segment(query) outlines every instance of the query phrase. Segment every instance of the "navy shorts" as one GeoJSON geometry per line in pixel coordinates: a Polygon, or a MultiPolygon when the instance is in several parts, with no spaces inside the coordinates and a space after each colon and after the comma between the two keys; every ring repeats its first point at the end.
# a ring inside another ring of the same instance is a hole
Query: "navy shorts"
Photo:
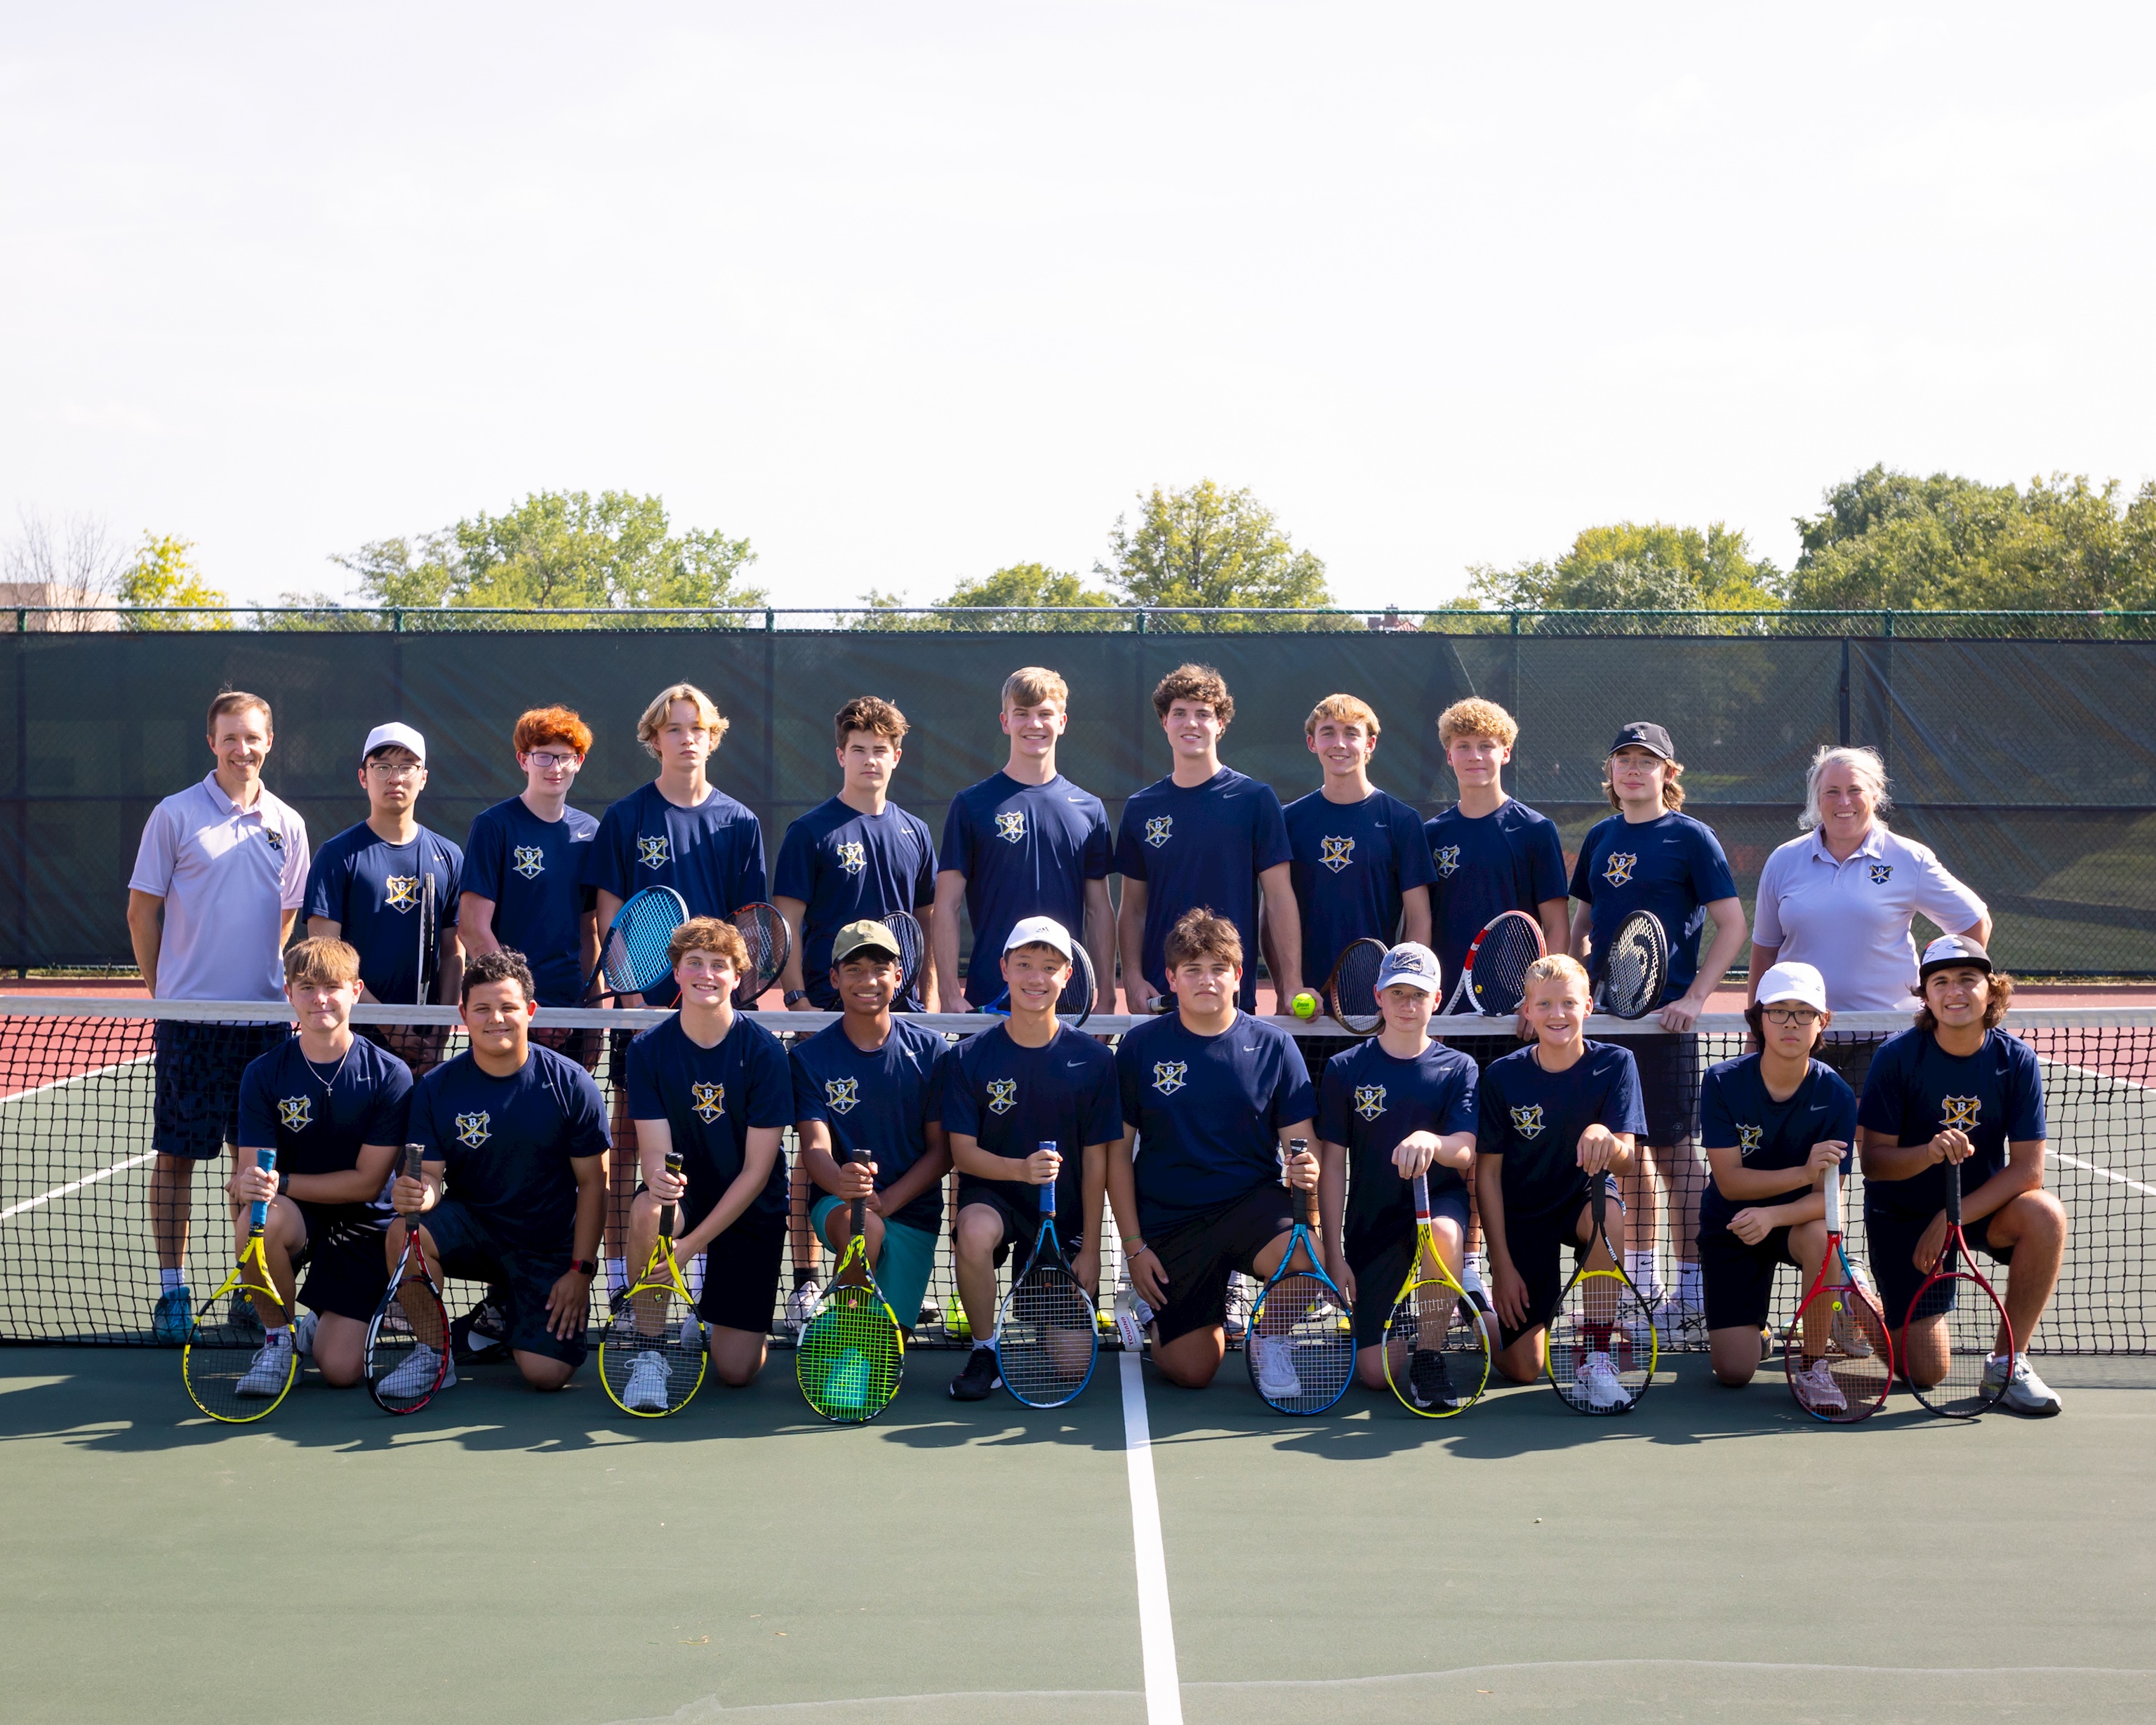
{"type": "Polygon", "coordinates": [[[444,1200],[417,1219],[434,1245],[444,1274],[484,1281],[499,1291],[506,1306],[506,1339],[511,1350],[526,1352],[578,1365],[588,1349],[583,1332],[566,1341],[547,1331],[547,1302],[554,1285],[570,1268],[572,1245],[567,1239],[553,1251],[502,1245],[476,1213],[452,1199],[444,1200]]]}
{"type": "MultiPolygon", "coordinates": [[[[1358,1289],[1353,1310],[1355,1339],[1358,1348],[1379,1345],[1392,1307],[1404,1287],[1415,1242],[1413,1225],[1386,1240],[1375,1236],[1349,1236],[1344,1243],[1347,1259],[1358,1289]]],[[[1468,1197],[1464,1187],[1455,1187],[1431,1195],[1432,1221],[1450,1219],[1460,1230],[1464,1245],[1469,1220],[1468,1197]]]]}
{"type": "Polygon", "coordinates": [[[388,1286],[389,1271],[386,1256],[387,1222],[381,1213],[367,1205],[317,1204],[294,1199],[306,1229],[306,1245],[293,1261],[308,1272],[298,1294],[299,1302],[320,1314],[333,1314],[365,1323],[372,1320],[388,1286]]]}
{"type": "MultiPolygon", "coordinates": [[[[999,1217],[1004,1232],[992,1259],[996,1268],[1002,1268],[1015,1251],[1021,1255],[1021,1262],[1029,1260],[1033,1242],[1040,1230],[1039,1213],[1026,1216],[1003,1193],[985,1182],[960,1187],[959,1212],[978,1206],[992,1209],[999,1217]]],[[[1056,1239],[1066,1262],[1074,1260],[1082,1235],[1066,1236],[1059,1226],[1056,1239]]]]}
{"type": "MultiPolygon", "coordinates": [[[[1571,1246],[1574,1267],[1587,1256],[1593,1245],[1580,1243],[1575,1235],[1586,1205],[1584,1199],[1578,1209],[1568,1207],[1550,1216],[1524,1223],[1506,1219],[1507,1247],[1514,1267],[1526,1285],[1528,1305],[1524,1322],[1517,1329],[1500,1321],[1500,1348],[1508,1348],[1520,1337],[1549,1322],[1568,1276],[1560,1263],[1560,1246],[1571,1246]]],[[[1624,1207],[1614,1175],[1604,1174],[1609,1200],[1621,1213],[1624,1207]]]]}
{"type": "MultiPolygon", "coordinates": [[[[1911,1218],[1866,1204],[1866,1250],[1871,1271],[1877,1282],[1881,1306],[1889,1327],[1898,1331],[1912,1315],[1910,1307],[1931,1271],[1917,1268],[1912,1259],[1918,1241],[1932,1218],[1911,1218]]],[[[1964,1224],[1964,1235],[1971,1246],[1997,1264],[2011,1266],[2013,1247],[1994,1247],[1988,1237],[1990,1216],[1964,1224]]],[[[1916,1317],[1933,1317],[1947,1309],[1950,1301],[1935,1296],[1916,1317]]],[[[1949,1246],[1944,1255],[1946,1271],[1958,1268],[1959,1255],[1949,1246]]]]}
{"type": "Polygon", "coordinates": [[[1613,1040],[1632,1053],[1635,1062],[1647,1130],[1642,1141],[1647,1145],[1666,1147],[1689,1146],[1695,1141],[1697,1096],[1703,1070],[1700,1059],[1701,1039],[1695,1034],[1662,1033],[1640,1035],[1625,1034],[1613,1040]]]}
{"type": "Polygon", "coordinates": [[[162,1019],[154,1021],[153,1149],[160,1154],[200,1162],[218,1158],[226,1143],[237,1143],[239,1096],[242,1076],[250,1061],[280,1045],[293,1033],[285,1023],[215,1024],[162,1019]]]}
{"type": "Polygon", "coordinates": [[[1255,1276],[1255,1260],[1270,1244],[1294,1226],[1300,1195],[1269,1179],[1243,1197],[1149,1237],[1147,1241],[1168,1278],[1167,1302],[1156,1314],[1158,1338],[1163,1344],[1190,1332],[1224,1325],[1228,1277],[1232,1270],[1255,1276]]]}
{"type": "MultiPolygon", "coordinates": [[[[696,1308],[700,1317],[711,1325],[762,1336],[769,1332],[778,1302],[778,1289],[787,1237],[787,1219],[784,1213],[769,1214],[752,1206],[706,1246],[703,1282],[696,1308]]],[[[690,1217],[685,1210],[680,1225],[683,1233],[691,1231],[710,1211],[690,1217]]]]}
{"type": "Polygon", "coordinates": [[[1756,1245],[1748,1245],[1725,1224],[1702,1223],[1698,1237],[1698,1260],[1701,1266],[1707,1325],[1709,1330],[1743,1327],[1757,1330],[1768,1322],[1776,1271],[1780,1266],[1799,1264],[1789,1246],[1789,1227],[1775,1227],[1756,1245]]]}

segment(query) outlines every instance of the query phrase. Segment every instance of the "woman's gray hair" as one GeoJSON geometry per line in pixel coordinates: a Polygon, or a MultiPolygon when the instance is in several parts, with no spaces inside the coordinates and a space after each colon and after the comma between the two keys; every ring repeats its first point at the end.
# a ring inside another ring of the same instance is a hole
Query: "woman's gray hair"
{"type": "Polygon", "coordinates": [[[1820,794],[1821,784],[1830,768],[1845,766],[1872,793],[1875,820],[1883,817],[1892,806],[1888,790],[1888,779],[1883,760],[1876,750],[1867,747],[1821,747],[1815,755],[1807,775],[1805,805],[1798,822],[1800,830],[1811,831],[1821,824],[1820,794]]]}

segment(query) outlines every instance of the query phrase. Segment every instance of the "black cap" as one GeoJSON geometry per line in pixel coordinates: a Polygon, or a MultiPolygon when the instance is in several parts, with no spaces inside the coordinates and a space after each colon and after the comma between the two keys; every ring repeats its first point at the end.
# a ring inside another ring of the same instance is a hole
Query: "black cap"
{"type": "Polygon", "coordinates": [[[1952,968],[1974,968],[1990,974],[1995,968],[1984,947],[1964,935],[1946,935],[1933,940],[1925,948],[1920,965],[1920,982],[1938,970],[1952,968]]]}
{"type": "Polygon", "coordinates": [[[1608,752],[1612,755],[1628,746],[1645,748],[1665,760],[1675,761],[1675,751],[1668,733],[1663,726],[1649,721],[1634,721],[1621,726],[1608,752]]]}

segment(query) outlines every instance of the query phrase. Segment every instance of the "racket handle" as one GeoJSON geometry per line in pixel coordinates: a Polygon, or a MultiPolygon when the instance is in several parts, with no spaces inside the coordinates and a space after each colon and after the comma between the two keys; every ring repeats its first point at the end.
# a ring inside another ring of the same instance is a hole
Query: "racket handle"
{"type": "MultiPolygon", "coordinates": [[[[1319,1207],[1317,1190],[1312,1187],[1303,1193],[1306,1217],[1309,1225],[1314,1231],[1319,1225],[1319,1207]]],[[[1308,1151],[1308,1140],[1299,1137],[1288,1140],[1287,1152],[1282,1159],[1282,1183],[1286,1184],[1286,1166],[1288,1162],[1299,1158],[1308,1151]]]]}
{"type": "MultiPolygon", "coordinates": [[[[675,1220],[675,1207],[671,1202],[662,1204],[659,1221],[660,1237],[670,1240],[674,1236],[675,1220]]],[[[670,1147],[665,1155],[664,1165],[670,1176],[680,1178],[684,1162],[683,1153],[677,1148],[670,1147]]]]}
{"type": "Polygon", "coordinates": [[[1841,1232],[1840,1210],[1840,1168],[1835,1165],[1826,1171],[1824,1189],[1824,1221],[1825,1229],[1830,1236],[1838,1238],[1841,1232]]]}
{"type": "MultiPolygon", "coordinates": [[[[1052,1180],[1039,1187],[1040,1214],[1051,1219],[1055,1214],[1056,1180],[1052,1180]]],[[[1043,1140],[1039,1142],[1039,1150],[1054,1153],[1058,1150],[1058,1140],[1043,1140]]]]}
{"type": "Polygon", "coordinates": [[[1961,1163],[1950,1162],[1947,1166],[1945,1205],[1947,1218],[1953,1227],[1958,1230],[1962,1223],[1962,1189],[1961,1163]]]}
{"type": "Polygon", "coordinates": [[[1413,1194],[1415,1214],[1419,1225],[1430,1224],[1431,1217],[1426,1175],[1418,1174],[1413,1178],[1413,1194]]]}
{"type": "MultiPolygon", "coordinates": [[[[865,1199],[856,1198],[850,1204],[850,1224],[853,1235],[859,1238],[862,1235],[865,1224],[865,1199]]],[[[850,1163],[858,1164],[870,1160],[868,1153],[865,1149],[855,1147],[849,1152],[847,1159],[850,1163]]]]}
{"type": "Polygon", "coordinates": [[[1608,1191],[1608,1175],[1604,1173],[1590,1175],[1590,1207],[1592,1220],[1595,1234],[1607,1240],[1606,1214],[1608,1191]]]}
{"type": "MultiPolygon", "coordinates": [[[[266,1224],[267,1200],[254,1202],[250,1208],[250,1229],[253,1235],[259,1236],[264,1232],[266,1224]]],[[[274,1173],[277,1153],[275,1148],[263,1147],[256,1150],[258,1166],[264,1173],[274,1173]]]]}

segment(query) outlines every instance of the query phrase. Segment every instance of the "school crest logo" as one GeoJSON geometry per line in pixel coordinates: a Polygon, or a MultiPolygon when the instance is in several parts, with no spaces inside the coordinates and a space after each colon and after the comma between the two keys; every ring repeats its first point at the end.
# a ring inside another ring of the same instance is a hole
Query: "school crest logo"
{"type": "Polygon", "coordinates": [[[1763,1127],[1753,1125],[1744,1125],[1738,1127],[1740,1156],[1748,1158],[1763,1147],[1763,1127]]]}
{"type": "Polygon", "coordinates": [[[848,875],[860,875],[865,868],[865,841],[840,841],[836,847],[838,865],[848,875]]]}
{"type": "Polygon", "coordinates": [[[725,1086],[721,1083],[691,1083],[691,1111],[706,1125],[715,1122],[722,1112],[725,1101],[725,1086]]]}
{"type": "Polygon", "coordinates": [[[393,875],[385,878],[383,908],[408,911],[417,909],[419,900],[419,880],[418,876],[393,875]]]}
{"type": "Polygon", "coordinates": [[[458,1142],[468,1148],[477,1149],[490,1138],[490,1117],[488,1111],[475,1112],[454,1116],[458,1142]]]}
{"type": "Polygon", "coordinates": [[[1358,1116],[1366,1120],[1374,1120],[1385,1111],[1386,1088],[1383,1086],[1362,1086],[1356,1088],[1354,1094],[1354,1108],[1358,1116]]]}
{"type": "Polygon", "coordinates": [[[1320,863],[1336,873],[1351,865],[1355,840],[1352,837],[1344,839],[1325,837],[1321,839],[1320,863]]]}
{"type": "Polygon", "coordinates": [[[1015,845],[1022,841],[1025,835],[1025,815],[1023,809],[999,812],[996,817],[996,835],[1006,842],[1015,845]]]}
{"type": "Polygon", "coordinates": [[[991,1080],[987,1084],[990,1111],[998,1114],[1009,1111],[1016,1106],[1018,1085],[1015,1080],[991,1080]]]}
{"type": "Polygon", "coordinates": [[[828,1080],[825,1085],[827,1107],[843,1116],[849,1112],[858,1104],[857,1079],[828,1080]]]}
{"type": "Polygon", "coordinates": [[[1438,870],[1442,877],[1449,878],[1458,870],[1460,865],[1460,847],[1455,845],[1440,848],[1434,855],[1438,870]]]}
{"type": "Polygon", "coordinates": [[[513,846],[513,870],[526,880],[536,878],[544,870],[544,858],[542,847],[536,846],[513,846]]]}
{"type": "Polygon", "coordinates": [[[311,1099],[305,1096],[280,1099],[278,1105],[280,1124],[285,1130],[296,1132],[305,1130],[311,1122],[311,1099]]]}
{"type": "Polygon", "coordinates": [[[1613,853],[1609,856],[1604,871],[1604,879],[1611,886],[1623,886],[1630,883],[1638,860],[1635,853],[1613,853]]]}
{"type": "Polygon", "coordinates": [[[1545,1128],[1544,1112],[1542,1104],[1530,1106],[1516,1106],[1510,1109],[1510,1117],[1514,1129],[1522,1137],[1531,1141],[1538,1137],[1545,1128]]]}
{"type": "Polygon", "coordinates": [[[284,849],[284,835],[276,829],[265,827],[264,830],[265,841],[272,850],[281,855],[284,849]]]}
{"type": "Polygon", "coordinates": [[[1893,871],[1892,864],[1873,863],[1869,865],[1869,878],[1874,885],[1883,885],[1887,883],[1893,871]]]}
{"type": "Polygon", "coordinates": [[[637,841],[637,859],[641,865],[654,870],[665,867],[670,860],[670,845],[668,835],[663,833],[656,835],[639,835],[637,841]]]}
{"type": "Polygon", "coordinates": [[[1153,1087],[1163,1095],[1172,1095],[1186,1086],[1187,1062],[1155,1062],[1153,1087]]]}
{"type": "Polygon", "coordinates": [[[1946,1096],[1942,1098],[1943,1127],[1973,1131],[1978,1127],[1980,1099],[1976,1096],[1946,1096]]]}
{"type": "Polygon", "coordinates": [[[1158,848],[1168,842],[1172,835],[1172,816],[1159,816],[1147,819],[1144,832],[1144,841],[1148,846],[1158,848]]]}

